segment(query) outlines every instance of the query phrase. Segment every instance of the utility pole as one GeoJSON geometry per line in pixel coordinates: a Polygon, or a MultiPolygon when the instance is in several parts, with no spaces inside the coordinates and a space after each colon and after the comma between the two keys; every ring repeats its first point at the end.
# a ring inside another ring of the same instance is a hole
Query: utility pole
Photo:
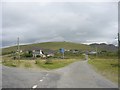
{"type": "Polygon", "coordinates": [[[120,50],[120,43],[119,32],[118,33],[118,47],[120,50]]]}
{"type": "Polygon", "coordinates": [[[118,58],[120,54],[120,43],[119,32],[118,33],[118,58]]]}
{"type": "Polygon", "coordinates": [[[18,49],[17,47],[18,55],[18,59],[20,59],[20,51],[19,40],[19,36],[18,38],[17,43],[18,49]]]}

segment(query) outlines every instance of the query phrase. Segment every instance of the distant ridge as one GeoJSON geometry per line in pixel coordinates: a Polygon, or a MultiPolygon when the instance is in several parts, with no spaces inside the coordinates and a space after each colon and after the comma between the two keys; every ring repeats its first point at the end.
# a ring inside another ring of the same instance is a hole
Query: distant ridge
{"type": "Polygon", "coordinates": [[[112,52],[114,52],[118,50],[118,47],[114,46],[116,45],[103,43],[97,44],[98,43],[94,43],[89,45],[92,47],[96,47],[100,49],[100,50],[104,50],[112,52]]]}
{"type": "MultiPolygon", "coordinates": [[[[22,50],[26,50],[27,48],[27,50],[34,47],[46,49],[57,50],[61,49],[59,48],[72,49],[86,50],[90,50],[91,48],[89,45],[76,43],[63,41],[64,42],[49,42],[37,43],[24,45],[20,45],[20,49],[22,50]]],[[[11,47],[3,48],[2,51],[2,53],[8,53],[6,52],[16,51],[17,50],[17,46],[13,46],[11,47]]]]}
{"type": "MultiPolygon", "coordinates": [[[[34,47],[39,48],[48,49],[55,50],[59,50],[60,48],[64,48],[68,50],[69,49],[76,49],[84,51],[95,50],[96,46],[97,48],[97,49],[101,51],[101,50],[112,51],[110,52],[117,51],[117,47],[112,44],[107,44],[103,43],[99,44],[95,43],[89,45],[76,43],[72,42],[68,42],[62,41],[64,42],[49,42],[37,43],[24,45],[20,45],[20,49],[24,51],[24,50],[28,50],[34,47]]],[[[17,50],[17,46],[11,46],[13,47],[2,48],[2,53],[9,53],[13,51],[16,51],[17,50]]]]}

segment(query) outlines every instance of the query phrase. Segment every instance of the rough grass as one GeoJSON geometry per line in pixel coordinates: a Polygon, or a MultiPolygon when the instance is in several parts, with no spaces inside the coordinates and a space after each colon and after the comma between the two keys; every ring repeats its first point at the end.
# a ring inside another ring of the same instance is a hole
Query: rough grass
{"type": "Polygon", "coordinates": [[[48,59],[44,60],[46,59],[41,59],[39,58],[35,60],[14,60],[10,57],[8,56],[4,56],[3,59],[3,63],[2,61],[3,65],[11,67],[27,68],[32,68],[39,69],[37,68],[42,69],[48,69],[46,70],[50,69],[54,69],[63,67],[68,65],[69,64],[79,60],[81,59],[56,59],[58,58],[54,59],[52,58],[48,59]]]}
{"type": "Polygon", "coordinates": [[[32,68],[32,67],[31,63],[27,61],[28,62],[24,61],[24,67],[28,68],[32,68]]]}
{"type": "Polygon", "coordinates": [[[99,58],[95,58],[93,59],[89,59],[88,63],[92,65],[93,65],[93,66],[95,69],[96,70],[107,78],[113,81],[114,82],[118,83],[118,68],[120,68],[120,66],[118,64],[118,59],[113,58],[115,59],[105,59],[101,58],[103,59],[99,58]]]}
{"type": "Polygon", "coordinates": [[[22,63],[18,60],[4,60],[2,63],[3,65],[11,67],[20,67],[18,66],[22,63]]]}
{"type": "Polygon", "coordinates": [[[37,60],[36,63],[39,67],[46,69],[55,69],[63,67],[68,65],[76,61],[79,61],[76,59],[61,59],[59,60],[53,60],[49,61],[48,59],[47,63],[48,62],[47,64],[46,61],[47,60],[37,60]]]}

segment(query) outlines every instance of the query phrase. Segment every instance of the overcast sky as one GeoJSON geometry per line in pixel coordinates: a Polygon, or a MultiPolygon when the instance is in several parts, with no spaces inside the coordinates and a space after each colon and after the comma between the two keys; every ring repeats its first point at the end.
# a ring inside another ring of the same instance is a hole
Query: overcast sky
{"type": "Polygon", "coordinates": [[[118,9],[117,2],[3,2],[2,5],[2,43],[3,47],[5,46],[16,45],[17,39],[18,36],[20,39],[20,43],[23,44],[32,43],[58,41],[67,41],[81,43],[102,43],[100,42],[117,44],[117,40],[114,38],[117,38],[118,28],[118,9]]]}

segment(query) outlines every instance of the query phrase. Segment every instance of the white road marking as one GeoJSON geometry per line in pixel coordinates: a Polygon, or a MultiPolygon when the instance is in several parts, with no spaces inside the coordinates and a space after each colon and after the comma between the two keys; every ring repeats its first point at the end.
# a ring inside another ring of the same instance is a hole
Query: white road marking
{"type": "MultiPolygon", "coordinates": [[[[37,88],[37,85],[35,85],[32,87],[33,89],[37,88]]],[[[43,77],[44,78],[38,81],[42,82],[45,77],[43,77]]],[[[47,76],[48,76],[48,74],[44,75],[47,76]]]]}
{"type": "Polygon", "coordinates": [[[44,81],[42,80],[41,78],[40,82],[44,81]]]}
{"type": "Polygon", "coordinates": [[[34,85],[32,88],[35,89],[33,88],[37,88],[37,85],[34,85]]]}

